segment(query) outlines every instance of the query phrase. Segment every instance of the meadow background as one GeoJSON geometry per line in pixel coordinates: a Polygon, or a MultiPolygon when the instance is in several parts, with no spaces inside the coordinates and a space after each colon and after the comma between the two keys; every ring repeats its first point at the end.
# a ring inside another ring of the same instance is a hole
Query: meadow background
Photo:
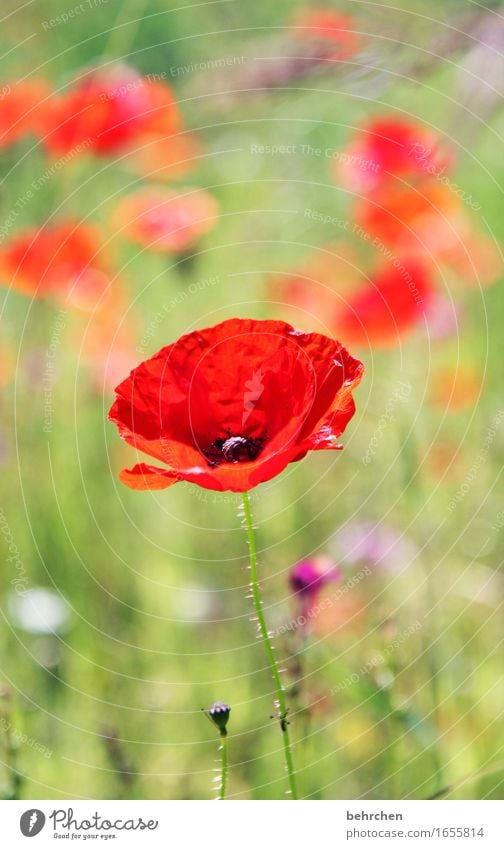
{"type": "MultiPolygon", "coordinates": [[[[114,395],[79,356],[94,315],[75,318],[70,306],[23,297],[4,282],[1,298],[0,515],[0,791],[5,798],[213,798],[218,740],[201,709],[220,699],[229,703],[230,798],[283,798],[285,787],[279,730],[272,714],[272,681],[250,615],[246,542],[239,516],[239,497],[180,484],[165,492],[132,493],[117,481],[117,472],[135,459],[105,418],[114,395]],[[57,595],[41,614],[18,603],[24,591],[40,587],[57,595]]],[[[440,340],[419,327],[393,351],[353,350],[366,364],[366,377],[356,394],[357,412],[344,437],[344,452],[317,452],[253,492],[265,610],[285,676],[301,796],[318,799],[351,798],[502,798],[504,771],[502,712],[502,594],[504,411],[502,384],[504,300],[502,284],[455,292],[448,272],[441,283],[461,311],[455,332],[440,340]],[[343,569],[342,582],[324,588],[322,598],[346,585],[336,604],[314,616],[306,639],[284,627],[297,613],[287,576],[295,562],[323,553],[343,569]],[[469,405],[452,406],[450,396],[432,401],[432,376],[446,367],[471,371],[479,382],[469,405]],[[362,523],[394,533],[398,541],[384,561],[351,551],[347,533],[362,523]],[[395,395],[400,384],[409,387],[401,401],[395,395]]],[[[116,252],[116,268],[138,322],[138,362],[188,331],[234,316],[281,317],[324,332],[324,322],[273,301],[267,280],[342,237],[337,228],[306,215],[306,209],[346,221],[351,215],[352,195],[330,176],[328,158],[310,153],[309,147],[342,152],[363,120],[387,110],[419,120],[451,138],[459,156],[455,182],[480,203],[474,225],[500,242],[504,234],[502,203],[504,111],[486,100],[465,64],[476,45],[468,36],[436,57],[432,46],[442,33],[452,36],[466,18],[501,6],[442,1],[426,12],[425,3],[328,3],[354,15],[367,39],[358,57],[255,93],[232,94],[241,78],[261,89],[272,56],[285,56],[284,28],[300,2],[215,3],[94,1],[70,21],[43,26],[70,8],[69,0],[41,0],[23,5],[3,0],[0,31],[1,77],[6,81],[35,74],[62,88],[83,68],[120,60],[173,86],[188,128],[203,144],[197,166],[179,183],[209,189],[220,205],[218,224],[184,260],[162,256],[116,239],[112,214],[118,199],[139,181],[120,161],[75,158],[53,175],[21,208],[15,206],[48,167],[45,153],[32,137],[0,152],[0,218],[19,208],[13,231],[69,214],[96,222],[116,252]],[[291,146],[293,152],[256,152],[267,146],[291,146]]]]}

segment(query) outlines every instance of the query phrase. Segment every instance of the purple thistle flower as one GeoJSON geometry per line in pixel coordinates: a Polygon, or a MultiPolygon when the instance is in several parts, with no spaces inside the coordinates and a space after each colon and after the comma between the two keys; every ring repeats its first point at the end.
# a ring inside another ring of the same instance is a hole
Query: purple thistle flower
{"type": "Polygon", "coordinates": [[[355,565],[362,564],[377,567],[395,573],[399,573],[415,561],[418,551],[415,545],[408,537],[391,527],[370,522],[354,522],[347,525],[337,532],[331,543],[331,552],[342,562],[349,565],[355,565]]]}
{"type": "Polygon", "coordinates": [[[327,556],[317,556],[297,563],[290,571],[289,578],[290,588],[300,601],[301,615],[306,615],[311,605],[315,603],[321,589],[330,582],[341,581],[342,573],[327,556]]]}

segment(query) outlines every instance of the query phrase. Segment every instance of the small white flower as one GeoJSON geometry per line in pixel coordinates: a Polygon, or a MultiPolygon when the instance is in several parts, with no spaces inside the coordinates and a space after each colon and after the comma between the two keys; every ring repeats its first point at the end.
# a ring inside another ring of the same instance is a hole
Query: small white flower
{"type": "Polygon", "coordinates": [[[58,594],[51,590],[44,588],[34,588],[26,591],[21,594],[11,593],[8,599],[8,608],[12,622],[16,627],[33,634],[55,634],[67,630],[70,624],[71,610],[67,602],[58,594]]]}

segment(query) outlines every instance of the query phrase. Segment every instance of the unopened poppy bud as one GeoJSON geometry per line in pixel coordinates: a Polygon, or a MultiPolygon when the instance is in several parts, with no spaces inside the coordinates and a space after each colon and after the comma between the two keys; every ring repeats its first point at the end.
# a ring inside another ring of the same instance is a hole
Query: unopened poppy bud
{"type": "Polygon", "coordinates": [[[216,702],[208,709],[207,714],[211,720],[217,727],[222,737],[227,736],[227,731],[226,727],[229,719],[231,708],[228,704],[221,702],[216,702]]]}

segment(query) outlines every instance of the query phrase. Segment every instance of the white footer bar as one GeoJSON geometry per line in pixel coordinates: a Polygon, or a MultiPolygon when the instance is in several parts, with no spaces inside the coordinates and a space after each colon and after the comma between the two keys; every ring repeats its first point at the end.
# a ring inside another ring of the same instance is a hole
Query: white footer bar
{"type": "Polygon", "coordinates": [[[126,847],[133,846],[142,849],[188,846],[192,849],[264,849],[271,846],[285,845],[292,849],[311,849],[316,841],[325,849],[398,847],[444,847],[466,847],[470,849],[504,849],[504,803],[497,801],[381,801],[365,802],[341,801],[271,802],[127,801],[99,801],[13,801],[0,803],[1,845],[7,849],[20,846],[38,848],[74,845],[126,847]]]}

